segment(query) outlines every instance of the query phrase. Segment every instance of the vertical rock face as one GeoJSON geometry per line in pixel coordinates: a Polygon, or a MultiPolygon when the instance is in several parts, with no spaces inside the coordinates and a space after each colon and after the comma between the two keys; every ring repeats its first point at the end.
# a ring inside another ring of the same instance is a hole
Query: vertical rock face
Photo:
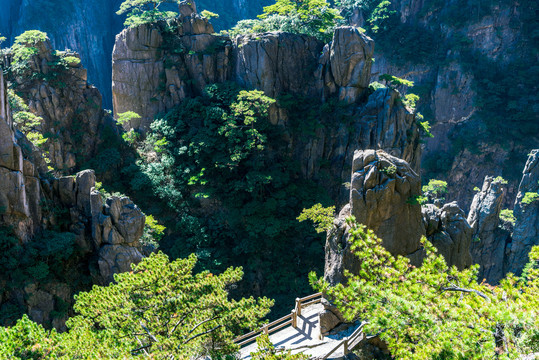
{"type": "Polygon", "coordinates": [[[62,62],[63,57],[79,58],[78,54],[69,52],[57,54],[52,48],[50,42],[46,40],[35,45],[39,52],[30,59],[28,67],[22,75],[14,75],[10,80],[17,93],[23,98],[29,107],[31,112],[43,119],[40,128],[41,133],[48,137],[45,147],[53,167],[64,172],[72,172],[76,166],[94,155],[98,141],[98,131],[104,119],[104,113],[102,109],[102,97],[97,89],[87,83],[87,71],[80,65],[80,61],[62,62]]]}
{"type": "MultiPolygon", "coordinates": [[[[331,44],[325,46],[315,38],[289,33],[269,33],[240,36],[232,42],[227,38],[208,34],[211,30],[210,25],[190,10],[176,22],[140,26],[124,30],[117,38],[113,59],[113,86],[115,114],[131,110],[143,116],[127,126],[147,130],[155,115],[165,112],[189,97],[200,95],[207,84],[232,80],[249,89],[257,89],[274,98],[286,94],[298,99],[307,98],[322,101],[330,97],[340,99],[350,104],[347,116],[351,119],[350,123],[337,123],[326,130],[314,129],[316,135],[305,142],[305,137],[289,129],[290,113],[277,105],[271,109],[272,124],[283,126],[290,135],[288,148],[302,166],[302,174],[308,179],[319,179],[321,162],[330,162],[332,174],[344,179],[349,176],[353,154],[349,149],[379,148],[410,163],[414,169],[419,170],[420,151],[419,132],[415,116],[399,102],[400,93],[389,89],[381,89],[371,94],[367,89],[374,43],[354,27],[337,28],[331,44]]],[[[331,185],[333,194],[348,197],[340,189],[341,181],[331,185]]]]}
{"type": "Polygon", "coordinates": [[[413,204],[412,199],[420,194],[421,190],[420,178],[407,162],[392,156],[382,151],[367,150],[355,152],[353,161],[350,194],[350,203],[342,209],[333,228],[328,234],[326,246],[325,279],[334,284],[342,280],[344,269],[357,272],[361,261],[354,257],[351,253],[345,221],[346,217],[353,215],[359,223],[363,224],[374,231],[383,241],[384,247],[394,255],[410,255],[415,258],[420,247],[420,239],[425,233],[421,215],[421,208],[419,204],[413,204]]]}
{"type": "Polygon", "coordinates": [[[471,250],[473,262],[481,265],[479,276],[480,279],[486,279],[489,284],[495,284],[504,277],[504,261],[506,244],[506,240],[509,234],[504,230],[498,227],[500,221],[499,217],[504,198],[505,192],[503,186],[503,182],[492,177],[486,176],[482,189],[474,197],[468,217],[468,221],[472,229],[472,239],[471,250]]]}
{"type": "Polygon", "coordinates": [[[187,97],[201,95],[205,86],[217,82],[223,82],[230,79],[230,40],[225,37],[213,35],[214,30],[207,20],[194,13],[192,8],[184,8],[184,15],[170,23],[162,22],[125,29],[117,36],[113,54],[113,69],[112,82],[114,111],[115,115],[128,111],[134,111],[143,117],[128,126],[147,131],[151,122],[156,114],[166,112],[187,97]]]}
{"type": "MultiPolygon", "coordinates": [[[[529,101],[529,94],[537,94],[536,84],[530,84],[523,93],[519,88],[525,80],[517,80],[520,73],[529,75],[535,62],[536,44],[530,35],[537,26],[535,22],[529,22],[535,13],[537,5],[532,1],[523,1],[484,4],[477,8],[469,2],[442,1],[438,2],[426,1],[394,0],[391,5],[392,9],[398,11],[404,29],[409,29],[401,35],[393,32],[390,36],[390,44],[400,42],[399,47],[389,46],[378,46],[375,53],[376,61],[373,65],[372,80],[378,80],[378,75],[386,73],[412,80],[422,93],[419,109],[433,125],[431,131],[435,137],[426,141],[423,165],[431,177],[448,181],[449,201],[456,200],[466,211],[475,194],[473,188],[481,185],[486,175],[495,174],[501,175],[509,181],[504,207],[509,207],[518,189],[519,173],[530,147],[539,140],[537,130],[528,131],[526,136],[489,128],[490,114],[486,109],[490,106],[490,112],[502,111],[510,103],[519,103],[526,109],[525,103],[537,103],[536,97],[529,101]],[[502,104],[498,101],[485,106],[490,100],[484,95],[489,88],[505,88],[502,104]],[[422,55],[417,50],[430,41],[422,55]],[[498,140],[492,136],[492,130],[498,131],[498,140]],[[424,55],[437,59],[427,60],[424,55]],[[459,8],[463,3],[466,8],[459,8]]],[[[513,123],[515,128],[529,126],[535,128],[536,118],[533,114],[513,123]]],[[[499,122],[509,124],[509,119],[503,119],[499,122]]],[[[365,20],[359,19],[358,25],[362,26],[365,20]]]]}
{"type": "Polygon", "coordinates": [[[423,221],[426,231],[427,238],[438,250],[444,257],[449,266],[453,265],[460,269],[464,269],[472,264],[472,260],[470,252],[470,245],[472,237],[472,229],[468,223],[464,212],[455,202],[445,204],[441,209],[431,203],[422,207],[423,221]]]}
{"type": "Polygon", "coordinates": [[[35,166],[29,161],[24,159],[23,150],[17,141],[7,98],[7,89],[2,69],[0,67],[0,222],[13,228],[18,237],[24,241],[31,238],[41,223],[41,209],[39,205],[41,198],[40,184],[35,166]]]}
{"type": "Polygon", "coordinates": [[[518,194],[515,202],[514,213],[516,220],[512,237],[512,241],[508,250],[508,271],[518,275],[522,272],[523,268],[528,263],[528,254],[532,247],[539,244],[539,200],[529,201],[523,201],[527,194],[535,194],[539,193],[539,150],[532,150],[528,157],[528,160],[524,169],[522,179],[520,183],[518,194]]]}
{"type": "Polygon", "coordinates": [[[319,57],[324,45],[315,38],[290,33],[274,32],[276,33],[257,34],[238,36],[234,41],[234,79],[245,88],[262,90],[267,95],[274,98],[279,95],[286,93],[300,94],[314,96],[318,95],[315,85],[314,73],[318,66],[319,57]]]}

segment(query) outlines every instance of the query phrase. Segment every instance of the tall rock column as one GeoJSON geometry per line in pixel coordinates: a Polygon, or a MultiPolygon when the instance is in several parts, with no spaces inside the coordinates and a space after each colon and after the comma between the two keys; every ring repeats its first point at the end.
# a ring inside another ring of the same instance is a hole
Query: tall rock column
{"type": "Polygon", "coordinates": [[[528,254],[532,247],[539,244],[539,200],[531,200],[533,194],[539,193],[539,149],[531,151],[524,169],[522,179],[520,183],[518,194],[515,202],[514,213],[516,220],[511,244],[508,250],[508,271],[519,275],[528,261],[528,254]]]}
{"type": "Polygon", "coordinates": [[[392,156],[381,150],[355,151],[352,169],[350,196],[350,203],[342,209],[333,229],[328,234],[326,245],[325,279],[334,284],[343,280],[343,273],[345,269],[357,273],[361,262],[351,253],[345,221],[346,217],[353,215],[359,223],[363,224],[374,231],[383,241],[384,247],[394,255],[400,255],[411,256],[416,264],[419,260],[420,238],[425,235],[425,229],[423,225],[420,205],[409,201],[421,193],[421,185],[420,178],[407,162],[392,156]]]}
{"type": "Polygon", "coordinates": [[[340,100],[350,103],[356,102],[369,85],[370,81],[372,61],[374,53],[374,42],[357,27],[347,26],[336,28],[333,39],[326,49],[329,50],[329,70],[325,77],[325,84],[329,89],[330,93],[337,92],[340,100]]]}
{"type": "Polygon", "coordinates": [[[472,239],[471,250],[473,262],[481,265],[479,276],[480,279],[486,279],[488,283],[494,284],[503,278],[504,274],[503,268],[504,266],[505,248],[508,232],[498,227],[500,221],[499,217],[505,194],[502,180],[487,176],[484,181],[481,191],[475,195],[471,207],[468,217],[468,221],[472,229],[472,239]]]}
{"type": "Polygon", "coordinates": [[[7,96],[7,88],[2,69],[0,67],[0,225],[11,226],[19,238],[25,241],[31,238],[41,222],[41,209],[39,205],[41,198],[41,189],[40,184],[35,166],[23,156],[23,151],[16,138],[7,96]]]}

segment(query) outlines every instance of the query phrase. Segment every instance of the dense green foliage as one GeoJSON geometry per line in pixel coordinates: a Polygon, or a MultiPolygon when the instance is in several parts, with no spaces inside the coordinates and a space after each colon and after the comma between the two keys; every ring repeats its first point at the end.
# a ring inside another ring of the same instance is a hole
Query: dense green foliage
{"type": "Polygon", "coordinates": [[[297,220],[301,222],[307,220],[311,220],[315,224],[315,228],[318,233],[326,232],[332,227],[335,216],[335,206],[328,207],[324,207],[319,203],[308,209],[304,209],[300,215],[297,220]]]}
{"type": "Polygon", "coordinates": [[[15,41],[11,49],[13,56],[13,61],[11,67],[14,73],[19,74],[23,73],[28,68],[28,63],[32,57],[38,53],[37,45],[42,42],[47,40],[47,34],[37,30],[29,30],[20,35],[15,38],[15,41]]]}
{"type": "Polygon", "coordinates": [[[442,202],[445,201],[444,195],[447,194],[447,182],[440,180],[434,179],[430,179],[428,184],[423,186],[422,189],[423,195],[427,197],[429,201],[433,202],[437,200],[442,202]]]}
{"type": "Polygon", "coordinates": [[[352,251],[362,261],[358,274],[347,273],[348,282],[331,287],[313,274],[310,278],[316,289],[325,291],[349,321],[360,319],[367,321],[364,330],[370,334],[378,334],[387,344],[394,359],[515,359],[521,355],[536,352],[539,348],[539,246],[530,253],[530,264],[523,280],[510,274],[495,287],[477,281],[479,265],[460,271],[453,267],[448,267],[444,259],[429,242],[423,239],[426,255],[420,268],[411,265],[409,259],[400,256],[395,259],[382,245],[382,240],[350,217],[349,221],[352,251]]]}
{"type": "Polygon", "coordinates": [[[516,221],[516,219],[514,215],[513,210],[508,209],[504,209],[500,211],[500,215],[499,216],[500,220],[510,223],[512,225],[514,225],[516,221]]]}
{"type": "MultiPolygon", "coordinates": [[[[128,194],[146,213],[153,214],[167,229],[166,234],[160,242],[160,248],[173,258],[184,257],[195,252],[200,259],[199,267],[213,271],[221,270],[230,265],[242,265],[246,271],[246,281],[240,284],[234,295],[244,294],[258,293],[265,294],[277,300],[276,316],[289,311],[289,305],[297,295],[308,295],[310,288],[305,280],[309,269],[321,270],[323,263],[323,235],[317,234],[309,224],[298,224],[296,219],[302,210],[316,203],[329,204],[328,192],[300,174],[301,166],[292,160],[281,126],[270,124],[269,109],[276,102],[257,91],[243,91],[232,83],[208,86],[204,96],[186,100],[167,114],[155,119],[145,141],[135,141],[131,147],[112,133],[103,140],[106,145],[87,166],[96,169],[110,189],[128,194]],[[137,155],[132,154],[136,146],[137,155]]],[[[278,102],[290,112],[289,135],[308,137],[321,125],[321,112],[327,113],[328,124],[339,120],[337,105],[315,106],[295,96],[283,96],[278,102]]]]}
{"type": "Polygon", "coordinates": [[[128,13],[124,25],[130,27],[137,26],[142,24],[155,22],[159,20],[164,20],[176,17],[178,13],[161,9],[163,4],[178,4],[181,0],[126,0],[120,5],[120,9],[116,12],[119,15],[128,13]]]}
{"type": "Polygon", "coordinates": [[[241,21],[229,32],[231,36],[247,33],[259,33],[271,31],[281,31],[308,35],[316,37],[325,42],[330,41],[333,35],[333,31],[339,19],[342,19],[337,9],[332,8],[330,3],[325,0],[277,0],[275,4],[265,7],[263,14],[258,16],[260,20],[245,20],[241,21]]]}
{"type": "Polygon", "coordinates": [[[526,192],[521,200],[522,204],[529,205],[533,203],[534,202],[539,200],[539,193],[535,192],[526,192]]]}
{"type": "Polygon", "coordinates": [[[24,317],[12,328],[0,328],[0,354],[11,359],[28,359],[53,358],[76,359],[117,358],[127,359],[142,355],[158,359],[180,359],[208,355],[215,359],[223,358],[226,354],[233,354],[238,348],[231,340],[243,331],[260,325],[260,319],[268,313],[273,301],[265,298],[230,300],[226,289],[241,279],[243,274],[240,268],[230,268],[218,276],[208,272],[192,273],[197,260],[195,256],[170,262],[167,256],[156,252],[133,268],[132,272],[115,275],[115,283],[105,287],[95,286],[91,291],[80,293],[76,298],[75,310],[79,313],[68,321],[69,332],[58,334],[54,331],[47,331],[24,317]]]}
{"type": "MultiPolygon", "coordinates": [[[[45,284],[57,282],[69,283],[75,288],[81,288],[87,286],[90,279],[88,273],[78,266],[78,249],[75,243],[75,235],[67,232],[51,231],[45,231],[30,241],[23,244],[15,237],[10,229],[0,228],[0,277],[3,285],[0,291],[0,296],[5,295],[7,300],[11,291],[24,288],[31,284],[45,284]],[[78,268],[77,273],[64,271],[67,267],[78,268]]],[[[17,302],[12,299],[2,304],[0,308],[0,324],[9,325],[13,324],[25,311],[17,302]]],[[[57,309],[59,318],[64,316],[67,309],[58,301],[58,306],[63,307],[57,309]]]]}

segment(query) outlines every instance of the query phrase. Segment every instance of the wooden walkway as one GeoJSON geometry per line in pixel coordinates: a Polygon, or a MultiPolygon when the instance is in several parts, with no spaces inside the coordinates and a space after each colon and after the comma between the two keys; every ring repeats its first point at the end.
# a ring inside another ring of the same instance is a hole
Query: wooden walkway
{"type": "Polygon", "coordinates": [[[288,315],[267,325],[260,329],[240,337],[234,341],[241,346],[240,353],[240,359],[251,359],[250,353],[257,351],[256,337],[263,333],[267,333],[276,349],[289,350],[294,354],[299,352],[307,354],[313,359],[341,359],[354,347],[359,343],[363,336],[361,324],[356,324],[340,334],[322,337],[320,331],[318,314],[324,309],[320,302],[322,294],[318,293],[301,299],[297,299],[295,309],[288,315]]]}

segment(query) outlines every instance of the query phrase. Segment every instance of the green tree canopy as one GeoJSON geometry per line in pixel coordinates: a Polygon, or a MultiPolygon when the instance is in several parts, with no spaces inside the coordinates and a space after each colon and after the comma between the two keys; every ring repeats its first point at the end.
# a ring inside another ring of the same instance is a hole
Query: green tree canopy
{"type": "Polygon", "coordinates": [[[265,7],[263,14],[258,16],[260,20],[248,20],[240,21],[231,31],[232,36],[243,33],[257,33],[271,31],[281,31],[308,35],[316,37],[325,42],[330,41],[333,34],[333,30],[338,20],[342,19],[338,10],[334,8],[325,0],[277,0],[275,4],[265,7]]]}
{"type": "Polygon", "coordinates": [[[365,331],[370,334],[378,334],[387,343],[394,359],[515,359],[521,355],[539,351],[539,247],[535,247],[530,254],[530,264],[521,280],[510,273],[495,287],[477,281],[478,265],[462,271],[449,267],[431,243],[423,239],[425,254],[422,266],[418,268],[411,265],[409,259],[402,257],[393,257],[382,245],[382,241],[371,231],[349,218],[351,248],[355,255],[361,259],[361,265],[357,275],[346,272],[347,282],[331,287],[321,279],[317,279],[313,272],[310,276],[311,282],[317,289],[325,292],[335,303],[348,321],[359,319],[366,321],[365,331]]]}
{"type": "Polygon", "coordinates": [[[238,350],[232,340],[245,329],[251,330],[260,325],[260,319],[267,315],[274,302],[266,298],[243,298],[239,300],[230,299],[227,289],[242,278],[242,268],[230,268],[217,276],[207,271],[193,274],[197,260],[194,255],[171,262],[165,254],[159,252],[152,255],[133,267],[133,271],[115,275],[115,283],[108,286],[94,286],[92,290],[78,294],[74,308],[78,315],[68,320],[68,332],[58,335],[54,330],[49,332],[24,317],[13,328],[0,328],[0,354],[13,358],[55,358],[59,357],[72,359],[105,358],[130,358],[139,354],[158,359],[174,359],[208,355],[216,359],[238,350]]]}
{"type": "Polygon", "coordinates": [[[154,22],[159,20],[172,18],[177,16],[176,12],[162,10],[160,7],[164,4],[178,4],[181,0],[126,0],[120,5],[120,9],[115,13],[119,15],[127,13],[127,17],[124,25],[129,27],[136,26],[141,24],[154,22]]]}

